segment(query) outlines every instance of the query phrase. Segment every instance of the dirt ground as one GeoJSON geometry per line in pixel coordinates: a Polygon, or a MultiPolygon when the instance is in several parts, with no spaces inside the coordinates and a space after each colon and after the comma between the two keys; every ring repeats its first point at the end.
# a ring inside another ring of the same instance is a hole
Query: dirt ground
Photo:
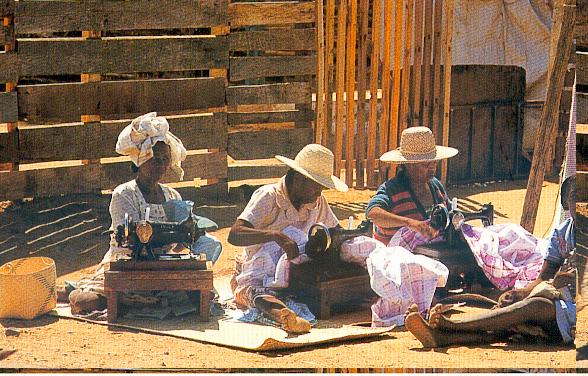
{"type": "MultiPolygon", "coordinates": [[[[558,369],[575,367],[575,351],[569,348],[537,345],[499,344],[477,347],[453,347],[436,350],[425,350],[411,334],[401,328],[379,338],[270,353],[248,352],[169,337],[122,330],[113,330],[104,326],[45,316],[32,321],[0,320],[2,327],[18,328],[20,336],[5,336],[5,330],[0,331],[0,349],[17,349],[16,353],[0,362],[0,369],[106,369],[116,371],[126,369],[197,369],[290,368],[320,369],[327,368],[375,368],[393,371],[422,368],[439,369],[553,368],[558,369]]],[[[85,196],[57,198],[4,205],[4,212],[0,214],[0,264],[14,259],[33,255],[52,257],[57,263],[58,284],[91,274],[107,249],[107,236],[103,233],[109,226],[108,197],[85,196]]],[[[497,223],[519,222],[525,191],[525,181],[510,181],[490,184],[449,187],[450,193],[460,198],[460,205],[469,209],[479,208],[483,203],[492,202],[495,206],[497,223]]],[[[244,202],[226,202],[201,206],[197,212],[218,222],[221,228],[214,233],[223,241],[224,251],[214,270],[216,281],[225,281],[232,272],[235,255],[241,250],[226,243],[229,227],[244,207],[244,202]]],[[[346,224],[350,215],[363,220],[366,203],[374,192],[367,190],[342,193],[327,191],[326,195],[337,216],[346,224]]],[[[535,234],[542,237],[547,233],[554,211],[558,184],[545,182],[535,234]]],[[[369,308],[340,316],[343,322],[370,321],[369,308]]],[[[588,317],[581,315],[577,335],[581,341],[588,342],[586,327],[588,317]]]]}

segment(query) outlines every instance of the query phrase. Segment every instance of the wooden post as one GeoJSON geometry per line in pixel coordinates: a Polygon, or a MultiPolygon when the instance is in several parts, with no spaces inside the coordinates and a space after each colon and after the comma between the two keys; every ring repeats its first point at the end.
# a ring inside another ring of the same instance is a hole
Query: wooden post
{"type": "Polygon", "coordinates": [[[316,80],[317,84],[316,91],[316,109],[315,132],[315,142],[321,144],[326,145],[326,132],[327,128],[326,119],[326,111],[325,102],[327,99],[325,93],[325,38],[324,33],[323,4],[323,0],[315,0],[316,23],[317,69],[316,80]]]}
{"type": "Polygon", "coordinates": [[[335,0],[326,0],[327,4],[326,17],[327,17],[326,26],[326,64],[327,74],[325,78],[326,83],[325,88],[327,98],[325,99],[326,107],[327,139],[326,141],[329,146],[332,147],[332,135],[334,135],[333,128],[333,95],[332,95],[335,84],[334,65],[334,51],[335,15],[335,0]]]}
{"type": "Polygon", "coordinates": [[[575,12],[576,0],[557,0],[550,49],[550,60],[548,74],[548,87],[546,99],[543,108],[539,127],[536,136],[530,174],[529,176],[521,220],[521,226],[532,233],[535,226],[536,218],[545,172],[546,158],[549,149],[555,141],[555,134],[557,130],[558,123],[559,107],[570,50],[572,45],[573,31],[575,20],[575,12]]]}
{"type": "MultiPolygon", "coordinates": [[[[369,121],[367,135],[367,164],[366,168],[367,174],[367,182],[368,188],[375,188],[377,185],[377,177],[375,173],[376,145],[376,133],[378,118],[378,102],[379,72],[381,28],[382,6],[382,1],[377,0],[373,2],[372,29],[372,47],[371,56],[370,79],[370,91],[371,95],[370,102],[369,121]]],[[[383,51],[388,51],[385,47],[383,51]]]]}
{"type": "Polygon", "coordinates": [[[347,39],[347,52],[346,56],[347,60],[346,73],[347,73],[346,82],[346,161],[346,167],[345,182],[349,187],[353,186],[353,171],[355,128],[355,102],[354,98],[355,88],[355,69],[357,26],[357,0],[349,0],[349,15],[347,24],[348,28],[347,39]]]}
{"type": "Polygon", "coordinates": [[[359,0],[359,15],[358,62],[358,99],[357,122],[357,138],[355,143],[356,167],[355,165],[356,175],[356,189],[365,189],[364,172],[365,145],[366,117],[365,98],[366,94],[367,78],[368,26],[369,0],[359,0]]]}
{"type": "Polygon", "coordinates": [[[412,113],[411,117],[412,121],[412,126],[419,126],[422,124],[421,113],[421,75],[423,51],[423,0],[416,0],[415,11],[415,24],[414,28],[415,32],[414,45],[413,79],[411,83],[411,91],[413,92],[412,113]]]}
{"type": "Polygon", "coordinates": [[[402,75],[402,84],[401,89],[402,95],[400,107],[400,127],[399,132],[402,133],[402,131],[411,125],[409,109],[409,102],[412,95],[410,92],[410,76],[412,57],[412,40],[413,30],[414,0],[407,0],[405,7],[406,13],[405,23],[403,64],[402,75]]]}
{"type": "MultiPolygon", "coordinates": [[[[86,126],[97,123],[100,123],[102,117],[98,114],[82,114],[81,117],[81,122],[86,126]]],[[[81,76],[81,82],[84,83],[101,82],[101,74],[89,73],[82,73],[81,76]]],[[[82,37],[85,39],[101,39],[101,31],[82,31],[82,37]]],[[[85,159],[81,161],[83,165],[96,164],[100,164],[100,159],[85,159]]],[[[101,188],[100,186],[95,188],[101,188]]]]}
{"type": "MultiPolygon", "coordinates": [[[[398,1],[394,4],[396,5],[394,18],[395,22],[394,31],[394,47],[393,78],[391,98],[391,116],[389,128],[389,132],[388,150],[396,149],[398,145],[399,123],[400,97],[402,54],[403,40],[402,42],[403,30],[403,11],[404,7],[402,1],[398,1]]],[[[397,165],[391,164],[388,169],[386,178],[391,175],[395,175],[397,165]]]]}
{"type": "Polygon", "coordinates": [[[423,112],[421,118],[421,125],[429,127],[431,126],[430,112],[431,98],[431,89],[432,85],[431,80],[431,67],[432,45],[432,32],[433,0],[426,0],[425,9],[425,31],[424,40],[423,75],[423,79],[424,83],[423,88],[423,112]]]}
{"type": "Polygon", "coordinates": [[[337,18],[337,37],[336,78],[337,82],[336,93],[336,123],[335,146],[334,154],[335,160],[335,176],[340,177],[342,165],[343,132],[344,122],[343,122],[345,111],[345,80],[346,32],[347,6],[347,0],[340,0],[339,12],[337,18]]]}
{"type": "MultiPolygon", "coordinates": [[[[444,69],[444,100],[443,107],[442,140],[442,145],[447,146],[449,145],[450,104],[451,75],[452,59],[452,36],[453,22],[454,0],[446,0],[446,13],[444,33],[444,52],[445,56],[444,69]]],[[[446,159],[441,162],[441,180],[445,185],[447,178],[447,168],[448,162],[446,159]]]]}
{"type": "Polygon", "coordinates": [[[441,103],[441,42],[443,34],[442,33],[442,24],[443,2],[439,0],[435,2],[434,13],[434,26],[433,57],[433,100],[432,104],[433,108],[432,121],[431,129],[437,140],[440,140],[439,130],[439,126],[441,103]]]}

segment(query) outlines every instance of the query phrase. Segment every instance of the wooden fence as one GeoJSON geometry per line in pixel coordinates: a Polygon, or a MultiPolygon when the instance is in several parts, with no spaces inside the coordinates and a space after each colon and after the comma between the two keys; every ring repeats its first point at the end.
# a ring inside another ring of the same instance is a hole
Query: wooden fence
{"type": "MultiPolygon", "coordinates": [[[[337,174],[345,168],[345,182],[358,188],[373,187],[387,175],[387,170],[378,165],[378,158],[383,152],[397,147],[401,131],[410,126],[424,125],[432,128],[442,144],[449,145],[449,92],[451,80],[451,69],[443,69],[443,65],[451,66],[451,44],[453,0],[401,0],[397,1],[361,0],[324,0],[324,40],[319,37],[319,60],[317,107],[317,139],[334,150],[337,174]]],[[[446,177],[446,166],[444,162],[441,174],[446,177]]]]}
{"type": "MultiPolygon", "coordinates": [[[[312,138],[310,125],[313,117],[310,81],[315,72],[314,2],[233,2],[221,0],[53,1],[21,1],[1,0],[0,48],[0,116],[0,163],[4,163],[0,177],[0,200],[94,192],[110,189],[132,178],[128,158],[117,156],[114,149],[118,133],[133,117],[154,110],[168,118],[172,130],[185,144],[189,155],[184,163],[185,181],[175,187],[201,187],[198,194],[225,195],[229,181],[254,176],[258,171],[245,168],[229,174],[228,160],[268,158],[276,154],[292,155],[312,138]]],[[[176,183],[177,177],[170,175],[165,180],[176,183]]],[[[271,176],[283,172],[277,168],[271,176]]]]}

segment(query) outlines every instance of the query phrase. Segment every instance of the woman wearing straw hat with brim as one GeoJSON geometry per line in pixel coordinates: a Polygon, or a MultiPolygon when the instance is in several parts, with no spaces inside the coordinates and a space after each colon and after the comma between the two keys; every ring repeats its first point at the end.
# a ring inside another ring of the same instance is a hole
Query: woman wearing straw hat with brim
{"type": "Polygon", "coordinates": [[[333,189],[344,192],[349,188],[339,179],[333,175],[334,156],[330,150],[318,144],[311,144],[306,146],[292,159],[282,156],[275,157],[290,168],[286,175],[277,183],[264,186],[255,191],[246,207],[232,227],[228,239],[231,244],[245,247],[242,256],[237,256],[235,274],[231,282],[237,306],[242,309],[257,308],[271,319],[280,324],[285,331],[294,333],[310,331],[310,325],[307,320],[299,316],[279,298],[279,293],[268,285],[267,281],[274,279],[277,261],[285,253],[290,261],[299,256],[299,243],[286,234],[289,230],[299,234],[307,234],[312,225],[321,222],[330,227],[339,226],[338,221],[321,192],[325,189],[333,189]],[[263,246],[275,242],[275,254],[270,255],[269,247],[263,246]]]}
{"type": "Polygon", "coordinates": [[[374,224],[374,237],[387,245],[394,233],[403,227],[408,227],[418,232],[427,239],[435,238],[436,232],[427,222],[427,210],[437,203],[444,203],[449,207],[449,199],[444,187],[440,181],[435,178],[435,174],[438,161],[452,157],[458,153],[457,149],[436,145],[434,136],[428,127],[411,127],[402,132],[399,148],[385,153],[380,157],[380,161],[398,165],[396,176],[382,184],[369,202],[366,211],[366,217],[372,220],[374,224]]]}

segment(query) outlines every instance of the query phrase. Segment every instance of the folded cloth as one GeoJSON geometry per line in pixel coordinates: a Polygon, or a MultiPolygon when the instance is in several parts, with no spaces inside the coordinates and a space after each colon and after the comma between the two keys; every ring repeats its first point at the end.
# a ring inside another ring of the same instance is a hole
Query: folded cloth
{"type": "MultiPolygon", "coordinates": [[[[257,322],[265,325],[269,325],[278,327],[282,327],[281,324],[265,316],[261,311],[256,308],[251,308],[244,311],[240,310],[235,310],[232,315],[233,319],[243,322],[257,322]]],[[[291,299],[285,299],[284,304],[298,316],[308,321],[314,327],[318,322],[316,318],[309,309],[306,304],[296,302],[291,299]]]]}

